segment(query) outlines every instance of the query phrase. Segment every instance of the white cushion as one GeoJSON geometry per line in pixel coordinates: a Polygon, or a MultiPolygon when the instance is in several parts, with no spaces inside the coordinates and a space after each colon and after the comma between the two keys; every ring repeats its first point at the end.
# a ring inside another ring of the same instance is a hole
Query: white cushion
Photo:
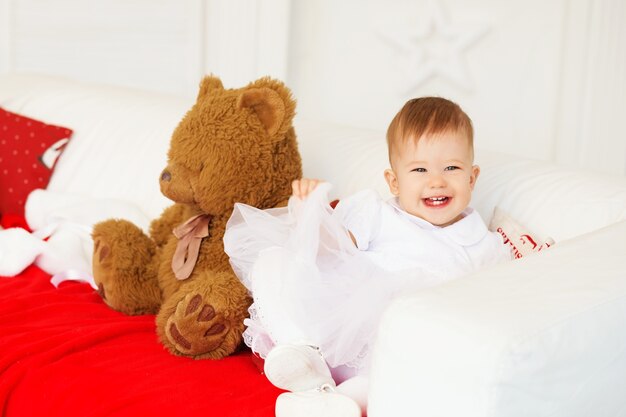
{"type": "Polygon", "coordinates": [[[367,188],[374,189],[385,197],[391,197],[383,175],[384,170],[389,167],[386,144],[385,133],[381,131],[343,126],[296,117],[295,125],[300,151],[303,158],[303,172],[305,177],[316,178],[331,182],[334,187],[331,191],[331,198],[342,198],[367,188]]]}
{"type": "Polygon", "coordinates": [[[555,243],[553,239],[549,238],[544,241],[540,239],[526,228],[498,207],[496,207],[488,227],[489,230],[500,234],[505,243],[510,249],[513,257],[517,259],[531,254],[532,253],[547,249],[555,243]]]}
{"type": "Polygon", "coordinates": [[[626,219],[626,177],[613,176],[563,168],[550,163],[523,159],[501,154],[486,152],[478,150],[476,158],[481,167],[481,172],[472,200],[472,204],[486,220],[491,216],[496,205],[505,211],[531,231],[538,234],[542,240],[550,237],[559,242],[603,227],[622,220],[626,219]]]}
{"type": "MultiPolygon", "coordinates": [[[[482,168],[471,203],[488,224],[496,206],[498,206],[540,239],[545,240],[550,237],[559,242],[598,229],[626,218],[626,178],[570,170],[546,162],[534,161],[477,149],[475,161],[482,168]]],[[[342,126],[316,121],[296,119],[296,127],[303,160],[304,175],[329,181],[334,184],[333,197],[340,198],[366,188],[372,188],[388,198],[390,194],[383,177],[383,171],[389,167],[385,135],[383,131],[342,126]]]]}
{"type": "Polygon", "coordinates": [[[158,181],[160,173],[165,166],[170,137],[175,127],[192,104],[193,100],[161,94],[83,83],[62,78],[34,75],[8,75],[0,77],[0,106],[36,119],[70,128],[75,132],[59,160],[48,186],[48,190],[98,198],[112,198],[130,201],[142,207],[150,218],[158,216],[171,202],[161,195],[158,181]]]}
{"type": "MultiPolygon", "coordinates": [[[[74,130],[73,137],[59,160],[47,189],[57,192],[65,192],[88,197],[121,199],[137,204],[151,218],[157,217],[171,202],[159,193],[158,176],[165,165],[170,136],[177,124],[193,103],[193,99],[121,88],[83,83],[62,78],[36,75],[0,75],[0,106],[50,123],[63,125],[74,130]]],[[[552,237],[559,242],[626,218],[626,179],[571,171],[546,163],[520,159],[515,156],[496,154],[478,149],[476,161],[483,168],[471,203],[488,223],[495,206],[499,206],[540,238],[552,237]]],[[[304,175],[331,181],[335,186],[331,197],[341,198],[366,188],[373,188],[386,198],[390,196],[382,171],[389,166],[384,131],[356,128],[296,118],[295,125],[303,161],[304,175]]]]}
{"type": "Polygon", "coordinates": [[[606,228],[557,245],[544,252],[506,263],[439,287],[402,297],[394,302],[381,321],[379,339],[374,351],[371,383],[369,417],[382,417],[406,415],[452,417],[548,417],[624,416],[624,389],[626,383],[626,228],[625,221],[606,228]]]}

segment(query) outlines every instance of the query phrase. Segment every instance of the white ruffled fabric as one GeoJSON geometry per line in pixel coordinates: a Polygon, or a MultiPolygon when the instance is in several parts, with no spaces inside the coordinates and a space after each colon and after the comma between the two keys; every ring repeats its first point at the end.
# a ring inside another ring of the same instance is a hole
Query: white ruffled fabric
{"type": "Polygon", "coordinates": [[[368,365],[367,359],[380,317],[391,299],[398,293],[420,289],[439,284],[451,278],[449,270],[443,271],[426,266],[391,272],[375,264],[366,253],[356,248],[329,204],[327,196],[330,185],[324,182],[304,201],[291,197],[288,207],[263,211],[243,204],[237,204],[226,228],[224,246],[234,270],[243,283],[251,292],[254,299],[244,336],[245,343],[263,358],[275,344],[300,342],[318,346],[331,368],[343,365],[362,369],[368,365]]]}
{"type": "Polygon", "coordinates": [[[16,276],[33,263],[52,276],[51,281],[56,287],[62,282],[69,280],[83,281],[89,283],[93,288],[97,288],[92,273],[92,264],[93,242],[90,234],[95,223],[111,218],[125,218],[141,227],[144,231],[148,229],[150,220],[139,207],[132,203],[111,199],[97,199],[46,190],[35,190],[30,193],[26,203],[25,216],[32,233],[20,228],[11,228],[0,231],[0,276],[7,277],[16,276]]]}

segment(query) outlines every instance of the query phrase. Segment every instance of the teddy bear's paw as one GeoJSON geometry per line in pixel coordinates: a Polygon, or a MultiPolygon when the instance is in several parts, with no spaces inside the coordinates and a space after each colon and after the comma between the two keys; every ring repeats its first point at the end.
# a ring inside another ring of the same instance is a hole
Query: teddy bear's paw
{"type": "MultiPolygon", "coordinates": [[[[100,264],[104,265],[111,252],[110,248],[107,244],[103,242],[103,239],[96,239],[94,243],[94,257],[96,261],[100,264]]],[[[108,262],[110,265],[110,257],[108,262]]]]}
{"type": "Polygon", "coordinates": [[[94,279],[97,286],[97,292],[105,302],[115,309],[119,309],[118,303],[114,300],[119,297],[114,297],[112,293],[116,293],[115,288],[118,284],[119,278],[125,273],[116,267],[115,258],[112,248],[104,238],[96,237],[94,240],[94,248],[92,264],[94,279]]]}
{"type": "Polygon", "coordinates": [[[165,328],[165,334],[178,352],[185,355],[194,356],[203,355],[216,350],[223,344],[231,326],[215,309],[211,304],[205,302],[200,294],[188,294],[178,304],[174,313],[168,318],[165,328]]]}
{"type": "Polygon", "coordinates": [[[99,294],[110,307],[118,311],[131,315],[156,313],[160,305],[160,292],[153,263],[154,245],[143,233],[141,229],[127,221],[106,221],[95,226],[92,236],[94,242],[92,264],[94,280],[99,294]]]}
{"type": "Polygon", "coordinates": [[[107,297],[104,283],[109,280],[111,274],[112,264],[111,248],[102,238],[96,238],[94,241],[93,266],[93,270],[98,288],[99,295],[106,301],[107,297]]]}

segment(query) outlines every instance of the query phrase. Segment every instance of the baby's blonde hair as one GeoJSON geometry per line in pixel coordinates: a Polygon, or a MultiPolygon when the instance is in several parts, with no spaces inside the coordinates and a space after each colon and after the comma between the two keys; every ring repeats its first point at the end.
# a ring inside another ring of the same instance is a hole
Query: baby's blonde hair
{"type": "Polygon", "coordinates": [[[433,135],[449,132],[458,132],[466,136],[473,156],[473,128],[472,121],[459,105],[449,100],[438,97],[422,97],[409,100],[396,115],[389,125],[387,132],[387,142],[390,162],[399,145],[405,144],[409,139],[416,143],[424,134],[433,135]]]}

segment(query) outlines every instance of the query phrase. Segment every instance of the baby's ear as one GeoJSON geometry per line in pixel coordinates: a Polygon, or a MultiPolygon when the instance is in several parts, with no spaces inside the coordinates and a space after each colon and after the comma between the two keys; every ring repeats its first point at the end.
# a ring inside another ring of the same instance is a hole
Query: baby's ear
{"type": "Polygon", "coordinates": [[[398,182],[395,173],[392,169],[386,169],[384,172],[384,176],[387,183],[389,187],[389,189],[392,195],[397,196],[398,196],[399,192],[398,182]]]}
{"type": "Polygon", "coordinates": [[[478,177],[480,173],[480,168],[478,165],[474,165],[473,167],[472,165],[472,172],[470,178],[470,186],[472,190],[473,190],[478,177]]]}

